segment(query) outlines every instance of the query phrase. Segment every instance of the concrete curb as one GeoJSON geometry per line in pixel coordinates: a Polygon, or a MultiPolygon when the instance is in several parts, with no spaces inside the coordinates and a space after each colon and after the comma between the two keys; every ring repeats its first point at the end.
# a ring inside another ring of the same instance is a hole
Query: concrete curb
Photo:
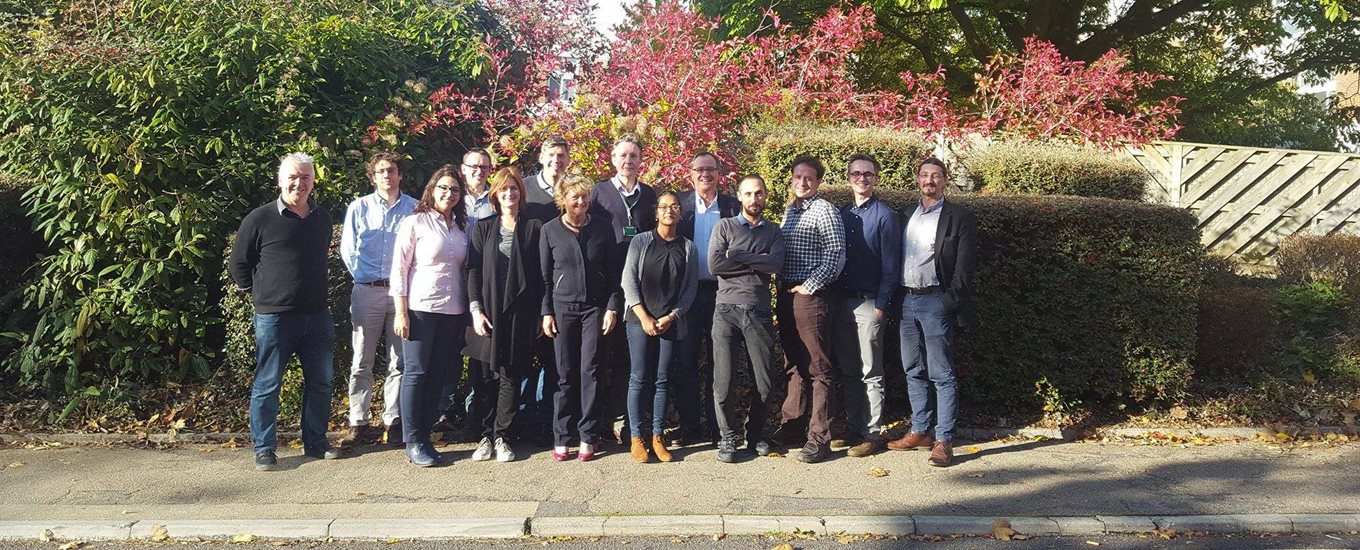
{"type": "Polygon", "coordinates": [[[90,521],[0,521],[0,540],[36,540],[47,530],[53,540],[147,540],[162,526],[171,539],[228,539],[245,533],[262,539],[431,540],[462,538],[491,539],[528,537],[617,537],[751,535],[798,532],[825,536],[848,534],[943,536],[989,536],[997,520],[1006,520],[1015,533],[1033,536],[1083,536],[1149,533],[1164,530],[1221,534],[1253,533],[1308,534],[1360,532],[1360,513],[1348,514],[1280,514],[1016,517],[915,515],[885,516],[758,516],[738,515],[509,517],[421,519],[293,519],[90,521]]]}
{"type": "MultiPolygon", "coordinates": [[[[1071,441],[1087,436],[1141,437],[1155,434],[1182,437],[1238,437],[1249,438],[1260,435],[1275,436],[1278,430],[1268,427],[1201,428],[1116,428],[1096,429],[1088,432],[1072,429],[1031,428],[958,428],[957,433],[961,439],[981,441],[1015,437],[1034,439],[1039,438],[1071,441]]],[[[152,443],[222,443],[234,439],[240,442],[250,442],[250,433],[197,433],[181,432],[173,435],[166,433],[150,433],[143,437],[137,434],[115,433],[50,433],[0,434],[0,443],[30,443],[43,442],[73,445],[88,445],[147,442],[152,443]]],[[[1286,426],[1283,431],[1292,435],[1352,434],[1353,430],[1346,427],[1286,426]]],[[[277,436],[283,439],[301,438],[300,432],[280,432],[277,436]]],[[[328,432],[328,438],[337,439],[344,436],[346,432],[328,432]]]]}

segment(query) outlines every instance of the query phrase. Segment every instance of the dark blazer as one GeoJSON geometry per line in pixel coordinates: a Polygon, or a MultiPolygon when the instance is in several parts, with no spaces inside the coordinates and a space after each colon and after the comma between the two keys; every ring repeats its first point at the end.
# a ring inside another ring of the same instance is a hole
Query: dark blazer
{"type": "Polygon", "coordinates": [[[519,377],[530,370],[530,361],[542,338],[539,312],[544,291],[538,248],[543,221],[522,215],[516,223],[507,275],[503,280],[495,274],[500,238],[500,214],[477,222],[471,233],[467,262],[468,272],[467,286],[470,300],[479,302],[485,314],[490,318],[493,328],[489,337],[478,336],[470,326],[467,330],[466,355],[484,362],[496,371],[503,370],[519,377]]]}
{"type": "MultiPolygon", "coordinates": [[[[677,198],[681,206],[682,212],[679,227],[679,233],[686,238],[692,240],[694,239],[694,220],[696,209],[695,191],[691,189],[678,194],[677,198]]],[[[736,198],[725,194],[719,193],[716,198],[721,218],[729,218],[741,213],[741,204],[736,198]]]]}
{"type": "Polygon", "coordinates": [[[546,205],[556,210],[557,208],[554,197],[541,188],[540,182],[542,179],[542,172],[528,176],[524,179],[525,201],[530,204],[541,205],[546,205]]]}
{"type": "Polygon", "coordinates": [[[608,221],[598,216],[591,216],[578,235],[566,227],[559,215],[543,225],[539,247],[540,275],[545,290],[540,309],[541,316],[554,313],[553,302],[584,303],[606,307],[617,312],[622,310],[622,293],[620,284],[624,258],[608,221]]]}
{"type": "MultiPolygon", "coordinates": [[[[936,253],[935,272],[945,290],[944,302],[946,307],[955,314],[957,327],[964,328],[976,325],[976,313],[971,296],[971,281],[976,265],[977,225],[975,217],[967,208],[945,199],[936,233],[935,246],[936,253]]],[[[904,232],[911,213],[907,212],[902,224],[904,232]]]]}
{"type": "MultiPolygon", "coordinates": [[[[625,243],[630,240],[624,237],[624,227],[628,225],[629,211],[620,193],[615,186],[612,179],[599,181],[590,193],[590,211],[593,215],[603,218],[613,225],[616,242],[625,243]]],[[[657,202],[657,192],[650,186],[639,182],[639,199],[632,209],[633,224],[639,234],[653,230],[656,225],[655,209],[657,202]]],[[[626,243],[620,253],[626,254],[626,243]]]]}

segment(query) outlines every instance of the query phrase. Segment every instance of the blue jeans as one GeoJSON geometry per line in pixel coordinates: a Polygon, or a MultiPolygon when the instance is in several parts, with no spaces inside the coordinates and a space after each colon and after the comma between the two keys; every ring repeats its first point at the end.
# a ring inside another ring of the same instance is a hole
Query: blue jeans
{"type": "MultiPolygon", "coordinates": [[[[652,435],[659,436],[663,435],[668,400],[669,374],[675,342],[656,336],[648,336],[639,322],[628,321],[626,325],[630,357],[630,372],[627,399],[628,422],[634,431],[632,436],[647,438],[652,435]],[[650,411],[645,410],[650,404],[650,411]]],[[[671,326],[671,332],[679,329],[675,326],[671,326]]]]}
{"type": "Polygon", "coordinates": [[[907,376],[907,388],[912,409],[911,430],[916,433],[930,434],[933,427],[936,440],[950,443],[954,435],[957,412],[957,386],[953,366],[953,338],[954,328],[953,315],[944,305],[942,291],[923,295],[905,294],[902,305],[902,320],[900,329],[902,364],[907,376]]]}
{"type": "Polygon", "coordinates": [[[255,340],[257,348],[257,363],[249,407],[249,423],[255,452],[274,451],[277,446],[277,421],[280,389],[285,368],[295,355],[300,360],[304,381],[302,404],[302,436],[305,452],[318,452],[327,448],[326,434],[331,405],[333,382],[333,356],[335,332],[329,311],[311,313],[289,312],[254,315],[255,340]]]}
{"type": "Polygon", "coordinates": [[[441,394],[446,380],[461,366],[462,360],[460,354],[464,346],[468,314],[444,314],[411,310],[409,314],[409,338],[403,342],[406,362],[401,381],[400,404],[403,435],[405,443],[430,443],[431,427],[438,419],[441,394]]]}

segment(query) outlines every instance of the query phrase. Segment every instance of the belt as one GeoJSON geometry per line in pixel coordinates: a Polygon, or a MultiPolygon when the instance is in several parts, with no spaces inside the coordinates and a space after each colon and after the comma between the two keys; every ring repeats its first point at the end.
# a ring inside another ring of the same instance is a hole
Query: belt
{"type": "Polygon", "coordinates": [[[385,288],[389,288],[389,279],[380,279],[375,281],[360,283],[361,285],[378,287],[385,288]]]}
{"type": "Polygon", "coordinates": [[[942,291],[942,287],[938,285],[932,285],[934,286],[920,287],[911,287],[903,286],[901,287],[905,293],[913,295],[922,295],[931,294],[942,291]]]}

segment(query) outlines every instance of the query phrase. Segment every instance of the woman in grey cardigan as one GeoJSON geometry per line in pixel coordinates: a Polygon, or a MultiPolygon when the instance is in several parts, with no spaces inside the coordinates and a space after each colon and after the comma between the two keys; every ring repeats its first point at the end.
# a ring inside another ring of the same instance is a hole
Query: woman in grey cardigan
{"type": "Polygon", "coordinates": [[[637,236],[629,244],[622,277],[625,306],[625,317],[631,364],[627,401],[628,422],[633,428],[630,453],[636,462],[649,462],[648,444],[659,460],[666,462],[673,460],[662,438],[667,403],[668,373],[675,347],[685,335],[686,325],[679,321],[694,300],[699,275],[697,250],[693,243],[679,234],[678,228],[681,217],[681,207],[677,196],[670,191],[659,195],[656,208],[657,228],[637,236]]]}

